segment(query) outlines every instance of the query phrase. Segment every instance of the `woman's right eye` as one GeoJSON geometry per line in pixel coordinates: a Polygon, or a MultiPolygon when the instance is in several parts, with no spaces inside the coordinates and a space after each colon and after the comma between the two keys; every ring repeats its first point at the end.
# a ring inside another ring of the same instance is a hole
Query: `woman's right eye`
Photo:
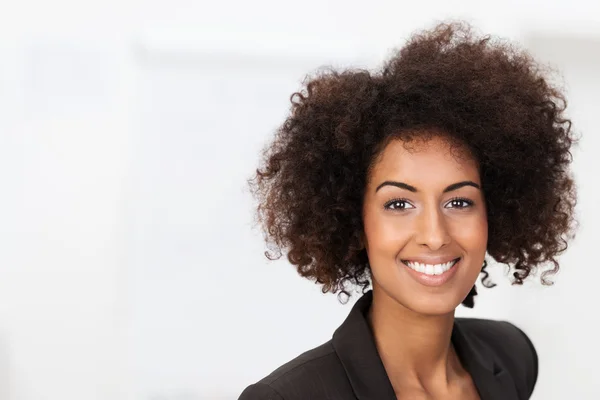
{"type": "Polygon", "coordinates": [[[384,208],[388,210],[404,210],[410,208],[414,208],[407,200],[403,199],[395,199],[390,201],[385,204],[384,208]]]}

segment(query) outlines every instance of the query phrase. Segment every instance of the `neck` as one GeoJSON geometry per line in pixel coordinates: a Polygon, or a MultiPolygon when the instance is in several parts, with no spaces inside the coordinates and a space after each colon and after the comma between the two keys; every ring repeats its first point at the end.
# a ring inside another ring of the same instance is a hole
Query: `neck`
{"type": "Polygon", "coordinates": [[[451,344],[451,337],[454,320],[454,312],[446,315],[426,316],[415,312],[406,308],[387,295],[381,288],[373,288],[373,300],[368,317],[374,335],[375,343],[391,383],[396,391],[401,386],[421,387],[426,390],[428,386],[437,386],[441,383],[448,383],[459,374],[461,369],[460,364],[451,344]]]}

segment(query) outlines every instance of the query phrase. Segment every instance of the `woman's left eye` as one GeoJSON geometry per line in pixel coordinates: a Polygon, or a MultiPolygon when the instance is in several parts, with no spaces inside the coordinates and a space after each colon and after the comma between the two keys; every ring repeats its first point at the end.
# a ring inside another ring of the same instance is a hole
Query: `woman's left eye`
{"type": "Polygon", "coordinates": [[[455,198],[457,199],[453,199],[447,204],[451,206],[450,208],[457,208],[461,209],[463,208],[467,208],[473,205],[473,202],[467,199],[461,198],[455,198]]]}

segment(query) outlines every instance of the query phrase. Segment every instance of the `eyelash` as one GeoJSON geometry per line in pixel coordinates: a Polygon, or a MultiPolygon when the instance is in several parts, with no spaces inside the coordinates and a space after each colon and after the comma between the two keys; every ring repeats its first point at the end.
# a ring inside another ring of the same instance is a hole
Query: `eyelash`
{"type": "MultiPolygon", "coordinates": [[[[409,203],[408,199],[402,198],[398,198],[390,200],[384,206],[385,209],[391,211],[403,211],[406,210],[401,208],[395,209],[390,208],[391,205],[398,202],[409,203]]],[[[468,199],[460,197],[456,197],[449,200],[448,203],[451,203],[456,201],[460,201],[465,203],[466,205],[462,207],[458,207],[458,209],[465,209],[470,207],[473,206],[474,202],[468,199]]],[[[453,207],[451,208],[455,208],[457,207],[453,207]]]]}

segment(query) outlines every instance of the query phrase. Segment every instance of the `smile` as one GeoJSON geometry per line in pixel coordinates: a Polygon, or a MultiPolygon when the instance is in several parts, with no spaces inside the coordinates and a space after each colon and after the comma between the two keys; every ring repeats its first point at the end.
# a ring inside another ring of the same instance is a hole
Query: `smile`
{"type": "Polygon", "coordinates": [[[442,275],[453,267],[461,258],[457,258],[446,263],[436,264],[426,264],[414,261],[402,260],[403,263],[411,269],[417,272],[427,275],[431,276],[442,275]]]}

